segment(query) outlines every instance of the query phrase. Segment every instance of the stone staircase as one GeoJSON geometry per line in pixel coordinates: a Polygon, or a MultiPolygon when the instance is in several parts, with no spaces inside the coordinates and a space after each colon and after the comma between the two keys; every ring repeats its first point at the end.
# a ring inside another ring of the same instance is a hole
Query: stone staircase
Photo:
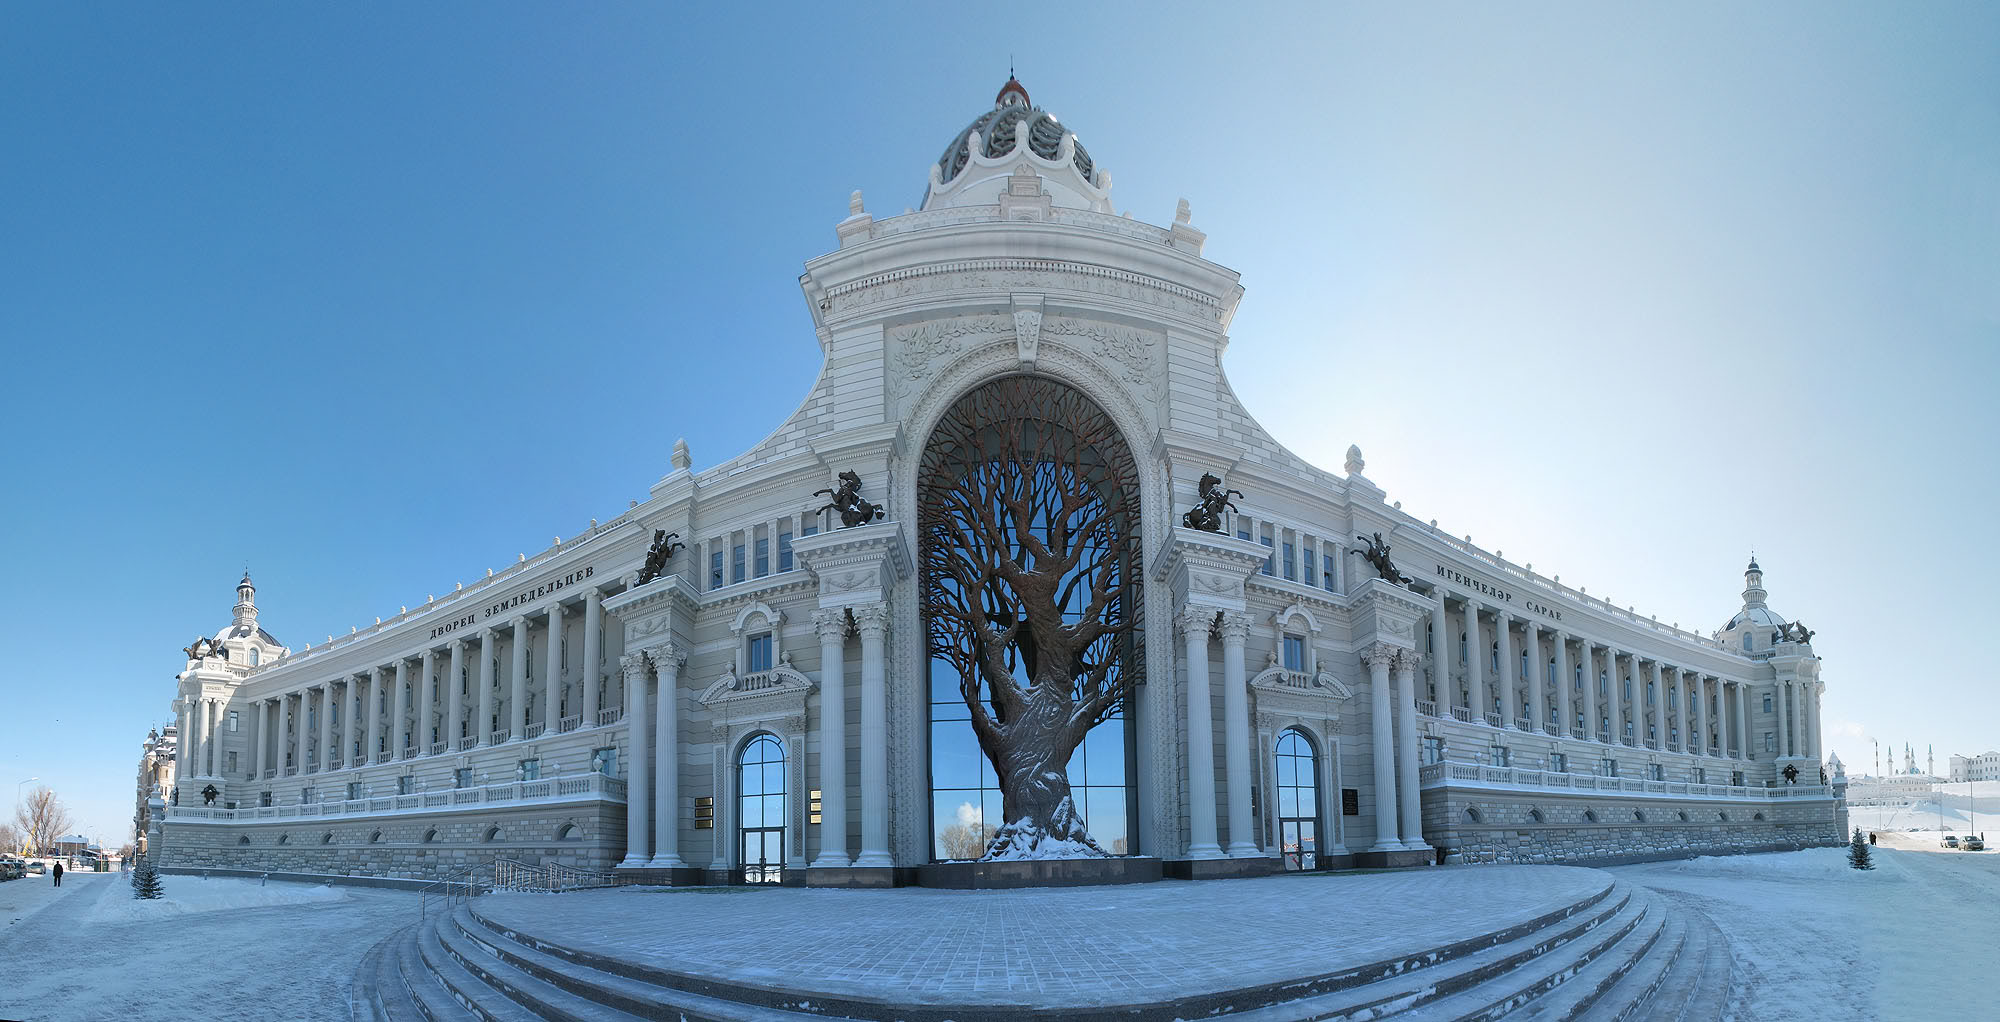
{"type": "Polygon", "coordinates": [[[1009,1022],[1056,1017],[1151,1022],[1197,1017],[1266,1021],[1473,1020],[1708,1022],[1721,1018],[1729,984],[1729,956],[1725,938],[1701,912],[1668,896],[1607,877],[1602,890],[1538,919],[1422,952],[1294,981],[1161,1002],[1062,1012],[1008,1004],[896,1004],[886,990],[882,1002],[820,996],[810,992],[729,983],[567,948],[500,925],[480,915],[477,900],[461,900],[382,941],[366,954],[357,977],[357,996],[381,1022],[445,1022],[449,1020],[619,1022],[635,1019],[717,1022],[851,1018],[891,1022],[1009,1022]]]}

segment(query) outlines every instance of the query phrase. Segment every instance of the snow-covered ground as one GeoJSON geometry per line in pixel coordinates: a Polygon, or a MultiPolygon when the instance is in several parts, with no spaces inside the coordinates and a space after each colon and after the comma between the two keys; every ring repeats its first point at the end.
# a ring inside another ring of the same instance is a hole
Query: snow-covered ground
{"type": "Polygon", "coordinates": [[[1941,852],[1934,834],[1883,834],[1872,872],[1848,868],[1845,847],[1626,866],[1611,870],[1627,880],[1654,888],[1713,919],[1728,940],[1734,966],[1728,1018],[1744,1020],[1931,1019],[1989,1018],[1998,996],[1989,969],[1997,957],[1991,924],[2000,914],[2000,853],[1941,852]]]}
{"type": "Polygon", "coordinates": [[[1944,831],[1960,834],[1990,830],[2000,833],[2000,799],[1990,799],[1983,794],[1979,796],[1976,812],[1972,811],[1962,794],[1955,800],[1925,800],[1902,806],[1850,806],[1849,811],[1850,827],[1858,827],[1866,831],[1944,831]]]}
{"type": "Polygon", "coordinates": [[[163,876],[166,897],[155,901],[133,900],[127,874],[69,873],[57,890],[45,876],[0,883],[0,968],[0,1018],[58,1022],[142,1019],[344,1020],[350,1018],[348,1000],[353,973],[363,952],[394,929],[416,921],[417,897],[413,893],[236,879],[163,876]]]}

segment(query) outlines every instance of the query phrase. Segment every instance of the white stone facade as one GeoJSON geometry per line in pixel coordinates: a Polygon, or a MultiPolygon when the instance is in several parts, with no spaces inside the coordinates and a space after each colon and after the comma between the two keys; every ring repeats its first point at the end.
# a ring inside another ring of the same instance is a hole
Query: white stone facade
{"type": "MultiPolygon", "coordinates": [[[[1629,837],[1591,838],[1587,812],[1633,820],[1633,806],[1674,806],[1647,821],[1663,854],[1839,840],[1839,783],[1821,775],[1820,660],[1764,603],[1761,572],[1753,563],[1736,619],[1710,636],[1666,626],[1568,588],[1432,527],[1386,502],[1352,450],[1342,475],[1307,464],[1272,440],[1237,401],[1219,363],[1242,289],[1231,270],[1204,259],[1186,203],[1165,228],[1111,215],[1108,174],[1034,116],[1047,152],[997,150],[973,130],[938,165],[923,210],[876,220],[859,196],[802,278],[823,372],[793,415],[748,452],[696,471],[684,445],[648,500],[493,577],[318,646],[287,650],[256,626],[254,591],[245,578],[234,623],[216,641],[229,652],[189,662],[175,703],[182,741],[177,806],[168,812],[169,865],[181,825],[207,865],[228,865],[231,847],[279,869],[298,835],[309,835],[316,869],[422,875],[477,856],[489,830],[575,863],[733,880],[748,874],[827,883],[899,883],[939,856],[939,751],[915,574],[917,468],[933,427],[961,395],[987,381],[1023,373],[1059,381],[1098,404],[1139,460],[1143,683],[1127,699],[1118,776],[1098,818],[1117,821],[1119,851],[1183,863],[1275,867],[1289,835],[1311,823],[1313,855],[1289,865],[1513,858],[1464,809],[1556,830],[1521,859],[1607,858],[1602,848],[1637,847],[1629,837]],[[1218,534],[1180,525],[1213,471],[1245,494],[1218,534]],[[884,515],[851,529],[814,496],[851,470],[884,515]],[[1408,585],[1375,578],[1358,541],[1379,532],[1408,585]],[[637,581],[656,531],[685,542],[654,581],[637,581]],[[367,855],[378,820],[392,820],[415,853],[367,855]]],[[[1027,97],[1003,90],[995,115],[1027,97]]]]}

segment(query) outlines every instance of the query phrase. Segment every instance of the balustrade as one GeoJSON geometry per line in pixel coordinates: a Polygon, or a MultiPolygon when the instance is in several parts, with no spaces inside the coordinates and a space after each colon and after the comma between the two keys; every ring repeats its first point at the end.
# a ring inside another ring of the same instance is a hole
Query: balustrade
{"type": "Polygon", "coordinates": [[[1514,725],[1517,730],[1530,731],[1534,729],[1533,721],[1527,717],[1516,717],[1514,725]]]}
{"type": "Polygon", "coordinates": [[[477,738],[472,736],[466,736],[458,739],[457,746],[458,751],[469,751],[477,746],[477,738]]]}
{"type": "Polygon", "coordinates": [[[439,741],[431,744],[429,754],[433,756],[445,754],[449,748],[449,744],[444,741],[439,741]]]}
{"type": "Polygon", "coordinates": [[[605,707],[598,712],[596,722],[599,727],[617,723],[622,717],[623,710],[622,705],[617,707],[605,707]]]}
{"type": "Polygon", "coordinates": [[[406,746],[403,750],[400,758],[404,760],[414,759],[417,754],[417,750],[415,746],[406,746]]]}
{"type": "Polygon", "coordinates": [[[524,730],[524,737],[530,740],[538,738],[542,736],[546,730],[546,723],[533,723],[526,726],[524,730]]]}
{"type": "Polygon", "coordinates": [[[1451,715],[1453,719],[1465,722],[1471,722],[1470,708],[1462,706],[1453,706],[1451,709],[1451,715]]]}
{"type": "Polygon", "coordinates": [[[1432,700],[1418,700],[1416,703],[1418,713],[1424,716],[1433,717],[1438,716],[1436,703],[1432,700]]]}
{"type": "Polygon", "coordinates": [[[509,735],[507,731],[503,730],[496,730],[490,733],[488,740],[488,746],[497,746],[503,744],[508,741],[509,735]]]}
{"type": "Polygon", "coordinates": [[[578,729],[582,721],[580,715],[570,715],[560,719],[558,723],[558,733],[566,733],[578,729]]]}
{"type": "Polygon", "coordinates": [[[1501,715],[1497,712],[1487,712],[1484,716],[1485,722],[1490,726],[1497,727],[1501,726],[1501,715]]]}

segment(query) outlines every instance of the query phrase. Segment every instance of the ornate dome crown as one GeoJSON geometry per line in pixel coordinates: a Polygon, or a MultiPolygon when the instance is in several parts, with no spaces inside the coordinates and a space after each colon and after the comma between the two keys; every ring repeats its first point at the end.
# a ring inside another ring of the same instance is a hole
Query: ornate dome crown
{"type": "Polygon", "coordinates": [[[935,164],[924,207],[989,204],[996,201],[1003,177],[1025,163],[1048,184],[1049,197],[1059,205],[1108,211],[1108,175],[1097,168],[1089,154],[1053,114],[1033,105],[1024,86],[1011,75],[996,96],[994,105],[959,132],[935,164]]]}

